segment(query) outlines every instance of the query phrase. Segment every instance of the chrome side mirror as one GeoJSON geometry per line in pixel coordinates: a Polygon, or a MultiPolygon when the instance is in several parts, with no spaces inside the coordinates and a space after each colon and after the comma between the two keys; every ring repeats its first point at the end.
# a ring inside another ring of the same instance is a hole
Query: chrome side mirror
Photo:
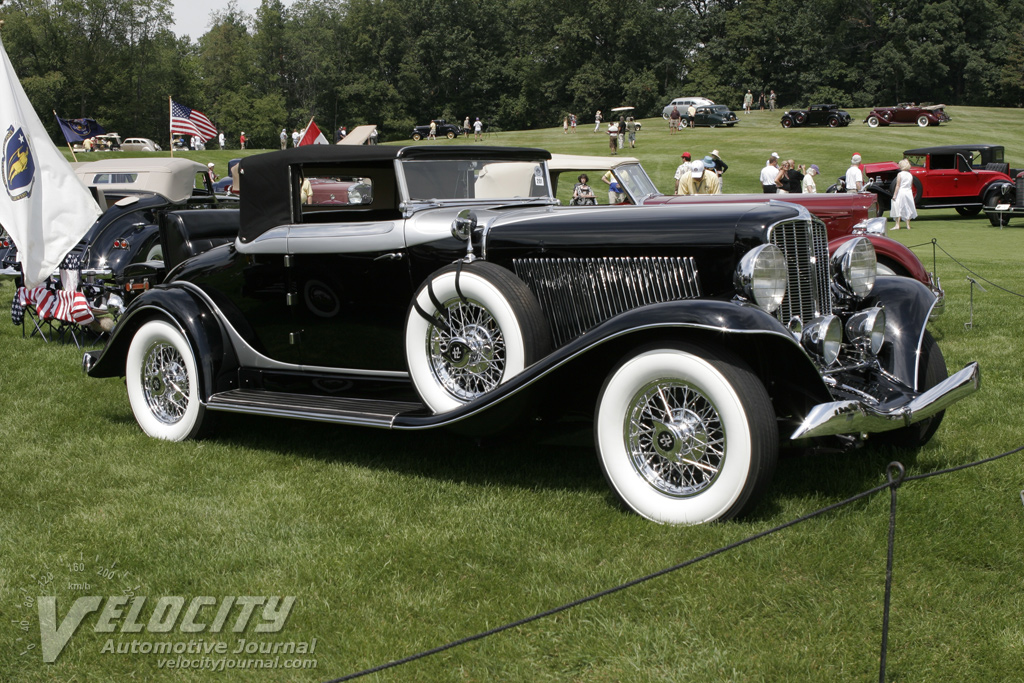
{"type": "Polygon", "coordinates": [[[463,209],[453,221],[451,229],[452,236],[467,243],[467,260],[471,261],[474,259],[472,239],[472,234],[478,225],[478,220],[476,214],[469,209],[463,209]]]}

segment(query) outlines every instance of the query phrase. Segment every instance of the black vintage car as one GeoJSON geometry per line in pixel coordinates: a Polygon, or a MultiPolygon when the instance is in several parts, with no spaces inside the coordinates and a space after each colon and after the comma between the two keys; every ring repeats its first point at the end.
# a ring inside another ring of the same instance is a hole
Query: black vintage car
{"type": "MultiPolygon", "coordinates": [[[[915,448],[932,438],[947,407],[979,388],[979,368],[974,362],[949,378],[940,348],[925,326],[936,299],[925,285],[909,278],[876,276],[875,252],[865,237],[852,239],[830,257],[825,226],[802,207],[780,202],[737,205],[562,207],[552,195],[547,151],[493,147],[309,146],[245,158],[238,239],[176,264],[168,262],[162,282],[132,301],[103,351],[86,354],[82,364],[92,378],[125,376],[129,403],[140,426],[153,437],[177,441],[199,435],[207,412],[222,411],[406,430],[452,427],[466,433],[489,433],[522,425],[527,418],[592,415],[598,461],[615,494],[632,510],[659,523],[698,523],[735,516],[751,506],[771,480],[780,446],[854,446],[866,438],[915,448]],[[321,205],[299,201],[309,178],[361,179],[370,198],[365,204],[321,205]]],[[[199,212],[168,212],[160,228],[187,237],[199,212]]]]}
{"type": "Polygon", "coordinates": [[[817,126],[824,125],[830,127],[848,126],[853,119],[846,111],[841,109],[835,104],[815,104],[804,110],[788,110],[781,116],[781,125],[785,128],[791,128],[797,126],[817,126]]]}
{"type": "MultiPolygon", "coordinates": [[[[457,125],[448,123],[442,119],[436,119],[432,122],[435,124],[435,137],[445,137],[452,140],[463,132],[461,127],[457,125]]],[[[430,124],[418,125],[413,128],[412,139],[416,141],[427,138],[430,133],[430,124]]]]}
{"type": "Polygon", "coordinates": [[[704,106],[698,106],[692,119],[688,114],[684,114],[682,118],[688,126],[714,128],[720,126],[733,127],[738,121],[736,115],[725,105],[706,105],[704,106]]]}

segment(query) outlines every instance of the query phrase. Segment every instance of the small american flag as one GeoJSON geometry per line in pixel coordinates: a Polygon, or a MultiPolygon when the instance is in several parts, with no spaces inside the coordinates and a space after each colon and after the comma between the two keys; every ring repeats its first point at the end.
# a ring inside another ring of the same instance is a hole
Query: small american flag
{"type": "MultiPolygon", "coordinates": [[[[57,319],[82,325],[90,323],[94,318],[85,296],[80,292],[71,292],[63,290],[54,290],[43,285],[31,289],[19,288],[15,298],[23,306],[32,306],[41,320],[57,319]]],[[[12,322],[16,315],[12,305],[12,322]]]]}
{"type": "Polygon", "coordinates": [[[170,125],[172,134],[195,135],[205,141],[215,137],[217,133],[217,129],[203,113],[172,101],[170,125]]]}

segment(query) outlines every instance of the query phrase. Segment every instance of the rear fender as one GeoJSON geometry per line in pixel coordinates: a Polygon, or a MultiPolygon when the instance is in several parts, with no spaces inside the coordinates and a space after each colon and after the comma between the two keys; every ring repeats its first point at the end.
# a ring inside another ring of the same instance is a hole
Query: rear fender
{"type": "Polygon", "coordinates": [[[237,361],[232,347],[228,344],[223,330],[204,302],[194,296],[185,289],[171,286],[149,290],[133,300],[119,320],[103,350],[87,353],[82,364],[89,376],[98,378],[124,376],[128,349],[135,334],[144,323],[156,319],[164,320],[174,325],[182,332],[189,343],[200,367],[201,382],[200,399],[205,402],[214,392],[232,387],[237,361]]]}

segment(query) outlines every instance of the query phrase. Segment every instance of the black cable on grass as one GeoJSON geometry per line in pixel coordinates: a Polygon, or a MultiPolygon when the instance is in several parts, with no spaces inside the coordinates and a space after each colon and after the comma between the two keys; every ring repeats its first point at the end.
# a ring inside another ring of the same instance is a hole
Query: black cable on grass
{"type": "Polygon", "coordinates": [[[887,468],[887,482],[797,518],[678,564],[531,616],[412,655],[338,678],[332,679],[325,683],[341,683],[402,665],[539,620],[687,567],[814,518],[872,495],[886,488],[891,489],[890,521],[883,626],[882,652],[880,666],[880,681],[884,682],[888,629],[888,620],[895,533],[895,511],[896,489],[903,482],[917,480],[955,472],[997,460],[1024,450],[1024,445],[1015,449],[989,458],[932,472],[906,477],[903,465],[897,462],[891,463],[887,468]],[[900,475],[894,480],[892,473],[895,468],[900,475]]]}
{"type": "Polygon", "coordinates": [[[934,238],[928,242],[909,246],[907,247],[911,249],[931,245],[933,248],[933,271],[934,269],[934,248],[940,250],[954,262],[966,271],[970,273],[980,280],[992,286],[993,287],[1011,295],[1024,298],[1024,294],[1012,291],[985,278],[964,264],[946,250],[938,243],[937,239],[934,238]]]}

